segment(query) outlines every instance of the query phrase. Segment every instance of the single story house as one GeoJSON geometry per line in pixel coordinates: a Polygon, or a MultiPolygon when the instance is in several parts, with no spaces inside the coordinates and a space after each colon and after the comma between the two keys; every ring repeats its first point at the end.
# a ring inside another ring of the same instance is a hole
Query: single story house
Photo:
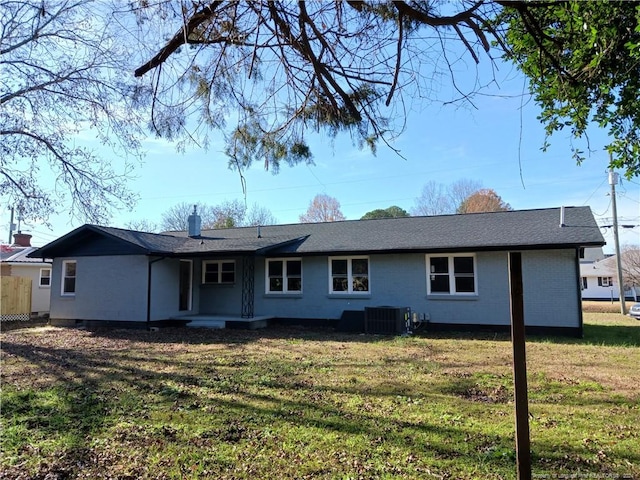
{"type": "Polygon", "coordinates": [[[43,317],[49,314],[50,306],[50,290],[52,263],[50,259],[29,256],[36,251],[38,247],[33,247],[30,242],[32,235],[20,232],[13,235],[15,243],[0,245],[0,277],[21,277],[30,279],[31,283],[30,314],[26,316],[34,316],[43,317]]]}
{"type": "Polygon", "coordinates": [[[411,308],[412,315],[427,322],[427,328],[464,328],[483,327],[506,329],[510,324],[509,252],[518,251],[522,256],[525,322],[527,329],[582,335],[582,322],[579,259],[584,248],[606,244],[589,207],[565,207],[516,211],[251,227],[200,231],[200,217],[194,212],[189,218],[189,231],[156,234],[85,224],[31,254],[53,259],[51,310],[51,323],[78,325],[160,326],[172,319],[187,320],[206,315],[235,319],[268,318],[309,324],[320,321],[337,325],[351,314],[357,316],[369,308],[393,306],[411,308]]]}
{"type": "MultiPolygon", "coordinates": [[[[617,276],[617,256],[613,255],[605,256],[598,256],[591,261],[582,260],[580,266],[582,296],[583,300],[600,300],[615,301],[619,300],[620,291],[617,276]]],[[[640,297],[640,285],[624,285],[624,295],[626,300],[637,301],[640,297]]],[[[622,252],[623,271],[625,262],[630,252],[622,252]]],[[[633,259],[627,260],[633,262],[633,259]]]]}

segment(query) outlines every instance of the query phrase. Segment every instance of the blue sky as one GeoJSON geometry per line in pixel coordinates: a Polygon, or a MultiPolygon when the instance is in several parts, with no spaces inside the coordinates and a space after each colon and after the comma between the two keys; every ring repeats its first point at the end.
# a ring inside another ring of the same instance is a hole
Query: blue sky
{"type": "MultiPolygon", "coordinates": [[[[315,166],[282,167],[278,175],[265,171],[259,161],[245,174],[247,189],[246,200],[248,207],[256,203],[269,209],[280,223],[295,223],[317,193],[324,193],[337,198],[347,219],[357,219],[370,210],[397,205],[410,211],[426,182],[433,181],[447,185],[461,179],[472,179],[494,190],[515,209],[527,209],[564,206],[590,206],[598,222],[604,226],[612,223],[611,198],[607,175],[608,155],[602,148],[607,136],[596,128],[590,130],[590,145],[594,153],[579,167],[571,157],[571,140],[567,134],[560,133],[551,138],[552,147],[543,153],[544,132],[536,117],[538,110],[533,101],[521,106],[522,77],[513,75],[490,95],[474,98],[475,107],[435,104],[430,106],[412,105],[406,130],[393,144],[405,158],[381,144],[375,157],[369,150],[359,150],[345,134],[333,140],[320,134],[309,138],[314,155],[315,166]]],[[[124,228],[128,222],[143,219],[158,223],[163,212],[181,202],[215,204],[236,199],[244,200],[239,174],[228,169],[221,142],[212,141],[208,150],[190,149],[182,155],[167,141],[151,138],[145,142],[146,157],[129,187],[141,196],[135,210],[115,212],[110,225],[124,228]]],[[[628,180],[621,176],[621,184],[616,186],[618,215],[621,225],[640,225],[640,177],[628,180]]],[[[51,217],[52,228],[35,224],[22,224],[22,231],[33,234],[32,244],[41,246],[81,225],[63,214],[51,217]]],[[[640,244],[640,227],[620,229],[620,244],[640,244]]],[[[9,211],[4,207],[0,213],[0,241],[8,241],[9,211]]],[[[605,228],[603,233],[607,242],[606,252],[613,252],[612,228],[605,228]]]]}

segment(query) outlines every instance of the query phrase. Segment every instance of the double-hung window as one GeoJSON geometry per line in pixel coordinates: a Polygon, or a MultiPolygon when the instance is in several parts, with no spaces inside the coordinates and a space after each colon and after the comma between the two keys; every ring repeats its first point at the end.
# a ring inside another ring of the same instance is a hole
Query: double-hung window
{"type": "Polygon", "coordinates": [[[330,293],[341,294],[353,293],[358,294],[370,293],[369,274],[369,257],[331,257],[329,260],[329,279],[330,283],[329,288],[330,293]]]}
{"type": "Polygon", "coordinates": [[[202,272],[202,283],[207,284],[235,284],[235,261],[231,260],[207,260],[203,261],[202,272]]]}
{"type": "Polygon", "coordinates": [[[76,291],[76,269],[77,265],[76,261],[72,260],[65,260],[62,264],[62,282],[61,294],[65,296],[71,296],[75,295],[76,291]]]}
{"type": "Polygon", "coordinates": [[[477,293],[477,287],[475,261],[475,256],[471,255],[435,255],[426,257],[428,276],[427,286],[428,290],[428,294],[441,295],[472,295],[477,293]]]}
{"type": "Polygon", "coordinates": [[[612,277],[598,277],[598,284],[599,286],[608,287],[612,287],[613,285],[613,281],[612,277]]]}
{"type": "Polygon", "coordinates": [[[266,259],[266,293],[302,293],[302,260],[298,258],[293,259],[266,259]]]}
{"type": "Polygon", "coordinates": [[[41,287],[50,287],[51,283],[51,269],[49,268],[41,268],[40,270],[39,285],[41,287]]]}

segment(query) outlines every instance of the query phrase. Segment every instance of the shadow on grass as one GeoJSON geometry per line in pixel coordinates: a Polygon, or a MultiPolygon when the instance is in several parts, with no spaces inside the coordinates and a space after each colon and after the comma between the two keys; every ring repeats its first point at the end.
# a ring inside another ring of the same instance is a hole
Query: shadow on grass
{"type": "MultiPolygon", "coordinates": [[[[402,340],[408,337],[397,335],[382,335],[346,332],[342,332],[330,327],[273,325],[263,329],[253,330],[219,329],[172,327],[150,332],[142,329],[117,329],[95,328],[89,330],[92,336],[109,340],[142,341],[152,344],[186,344],[195,345],[218,344],[225,345],[230,348],[249,344],[266,339],[282,339],[292,341],[320,341],[350,343],[373,343],[402,340]]],[[[583,338],[578,338],[569,336],[534,334],[527,334],[526,341],[532,343],[546,343],[584,345],[594,345],[618,347],[640,347],[640,322],[636,325],[606,325],[585,323],[583,329],[583,338]]],[[[509,327],[505,326],[503,330],[497,331],[489,329],[469,331],[461,330],[450,330],[432,331],[428,329],[418,330],[408,338],[456,340],[481,340],[503,342],[511,342],[509,327]]],[[[30,327],[45,326],[38,324],[30,327]]]]}
{"type": "Polygon", "coordinates": [[[287,340],[292,342],[303,341],[319,341],[350,343],[373,343],[389,341],[395,341],[403,337],[399,335],[390,335],[341,332],[332,327],[271,325],[265,328],[255,330],[194,328],[178,327],[162,328],[157,331],[150,332],[140,329],[89,329],[92,335],[112,340],[144,341],[153,344],[170,344],[174,343],[195,345],[220,344],[231,347],[249,344],[267,339],[287,340]]]}
{"type": "MultiPolygon", "coordinates": [[[[616,347],[640,347],[640,321],[637,326],[623,325],[605,325],[585,324],[583,328],[583,337],[579,338],[568,336],[558,336],[538,334],[527,334],[526,341],[530,343],[544,343],[611,346],[616,347]]],[[[417,336],[429,339],[466,340],[511,341],[510,333],[502,332],[478,331],[447,331],[437,332],[421,331],[417,336]]]]}
{"type": "MultiPolygon", "coordinates": [[[[187,357],[177,356],[163,344],[148,347],[147,337],[153,342],[204,343],[218,342],[226,346],[267,338],[304,339],[380,341],[391,337],[339,334],[309,329],[269,329],[257,332],[175,330],[170,332],[110,331],[99,337],[66,335],[57,345],[44,334],[39,345],[28,337],[10,336],[2,343],[3,354],[25,366],[12,379],[25,383],[3,389],[4,402],[2,415],[14,434],[11,451],[18,465],[28,457],[32,438],[61,438],[56,458],[39,453],[41,461],[34,478],[72,478],[89,468],[91,473],[106,472],[117,478],[152,478],[145,466],[147,448],[166,458],[183,450],[192,454],[174,460],[187,468],[216,451],[222,451],[240,442],[243,448],[293,462],[297,455],[284,451],[280,445],[315,438],[337,438],[333,443],[318,442],[318,446],[335,450],[342,461],[331,455],[318,454],[318,462],[329,462],[324,471],[334,477],[361,477],[356,466],[381,458],[407,479],[413,467],[405,459],[414,457],[414,452],[424,452],[423,467],[446,473],[448,469],[483,463],[486,472],[495,471],[504,479],[513,468],[513,441],[509,432],[489,426],[479,428],[472,415],[486,413],[492,403],[507,403],[507,396],[483,399],[474,381],[455,378],[442,387],[407,398],[413,382],[403,381],[389,389],[388,383],[350,382],[344,374],[331,381],[331,371],[324,368],[326,360],[302,366],[298,357],[262,354],[262,361],[255,361],[240,350],[226,361],[218,356],[196,356],[194,351],[187,357]],[[126,476],[110,465],[120,462],[119,451],[136,460],[126,464],[126,476]],[[26,388],[42,374],[52,377],[51,387],[26,388]],[[353,452],[344,444],[358,444],[362,437],[373,447],[363,452],[353,452]],[[437,409],[449,412],[436,417],[417,413],[437,409]],[[204,430],[191,432],[184,425],[208,425],[204,430]],[[119,340],[127,338],[133,342],[92,343],[101,339],[119,340]],[[461,404],[465,401],[482,407],[477,409],[461,404]],[[110,449],[100,447],[107,437],[110,449]],[[389,458],[393,452],[405,452],[389,458]]],[[[571,468],[572,462],[595,474],[601,466],[587,463],[598,451],[597,447],[548,444],[538,449],[550,469],[571,468]],[[552,456],[560,449],[562,456],[552,456]]],[[[623,461],[640,461],[638,454],[611,453],[605,467],[623,461]]],[[[211,466],[228,478],[241,478],[223,466],[211,466]]],[[[384,372],[377,367],[361,374],[367,380],[384,372]]],[[[609,338],[613,337],[594,330],[588,334],[609,338]]],[[[559,341],[578,343],[586,340],[564,338],[559,341]]],[[[280,478],[300,478],[297,474],[289,472],[280,478]]],[[[458,333],[454,338],[477,338],[458,333]]],[[[240,454],[231,463],[244,461],[240,454]]],[[[336,358],[328,364],[336,370],[336,358]]],[[[418,367],[423,359],[412,360],[418,367]]],[[[497,340],[496,335],[482,338],[497,340]]]]}
{"type": "Polygon", "coordinates": [[[581,340],[585,343],[607,345],[610,346],[640,346],[640,321],[638,326],[616,326],[594,325],[589,324],[584,326],[584,338],[581,340]]]}
{"type": "Polygon", "coordinates": [[[562,344],[590,345],[620,347],[640,347],[640,321],[638,326],[602,325],[585,324],[584,329],[583,338],[560,337],[550,336],[535,336],[527,337],[527,341],[532,342],[548,342],[562,344]]]}
{"type": "MultiPolygon", "coordinates": [[[[291,424],[312,436],[318,431],[354,440],[363,435],[383,450],[429,451],[431,458],[452,460],[462,457],[480,458],[494,469],[510,471],[513,457],[494,457],[484,451],[490,448],[511,453],[511,437],[507,434],[476,432],[470,425],[438,421],[410,420],[394,414],[404,405],[395,405],[387,418],[373,410],[354,411],[334,399],[347,395],[364,404],[384,398],[397,399],[397,392],[373,388],[367,385],[331,386],[318,385],[307,379],[305,373],[295,374],[299,368],[298,360],[241,367],[234,364],[225,365],[204,358],[196,365],[185,364],[163,352],[162,345],[143,362],[136,351],[96,348],[88,337],[86,343],[65,347],[4,341],[2,347],[4,354],[21,359],[29,365],[26,373],[44,372],[54,380],[50,386],[34,388],[17,387],[5,389],[2,415],[13,436],[5,446],[22,462],[32,443],[46,439],[58,443],[54,458],[38,452],[42,459],[36,476],[22,478],[75,478],[84,467],[94,472],[106,467],[96,460],[115,453],[99,448],[101,439],[110,432],[125,436],[124,440],[112,439],[111,446],[117,451],[129,448],[126,441],[141,442],[136,454],[142,456],[146,447],[166,452],[179,450],[190,441],[203,438],[182,433],[182,419],[192,416],[198,419],[196,424],[211,424],[210,431],[203,432],[206,442],[211,449],[252,439],[251,432],[255,431],[262,448],[270,448],[274,455],[281,452],[278,442],[292,434],[288,433],[291,424]],[[478,445],[459,450],[472,436],[478,445]],[[216,415],[210,415],[204,406],[212,407],[216,415]],[[152,422],[150,411],[160,418],[152,422]]],[[[337,476],[352,477],[351,466],[333,465],[337,476]]],[[[132,471],[130,478],[150,478],[144,470],[132,471]]],[[[410,467],[395,459],[398,470],[407,473],[410,467]]],[[[345,451],[344,455],[364,462],[368,459],[345,451]]],[[[18,472],[7,468],[8,478],[13,474],[18,472]]]]}
{"type": "Polygon", "coordinates": [[[5,332],[13,330],[28,328],[47,326],[48,322],[48,318],[41,317],[37,317],[24,321],[0,321],[0,332],[5,332]]]}

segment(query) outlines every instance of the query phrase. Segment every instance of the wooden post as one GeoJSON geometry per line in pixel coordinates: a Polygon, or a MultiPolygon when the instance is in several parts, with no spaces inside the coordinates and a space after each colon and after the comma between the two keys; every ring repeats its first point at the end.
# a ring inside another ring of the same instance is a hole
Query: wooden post
{"type": "Polygon", "coordinates": [[[527,380],[526,363],[524,314],[522,272],[522,256],[520,252],[509,252],[509,261],[510,298],[511,320],[511,332],[513,351],[514,386],[515,400],[516,438],[517,474],[518,480],[528,480],[532,479],[531,467],[530,442],[529,433],[527,380]]]}

